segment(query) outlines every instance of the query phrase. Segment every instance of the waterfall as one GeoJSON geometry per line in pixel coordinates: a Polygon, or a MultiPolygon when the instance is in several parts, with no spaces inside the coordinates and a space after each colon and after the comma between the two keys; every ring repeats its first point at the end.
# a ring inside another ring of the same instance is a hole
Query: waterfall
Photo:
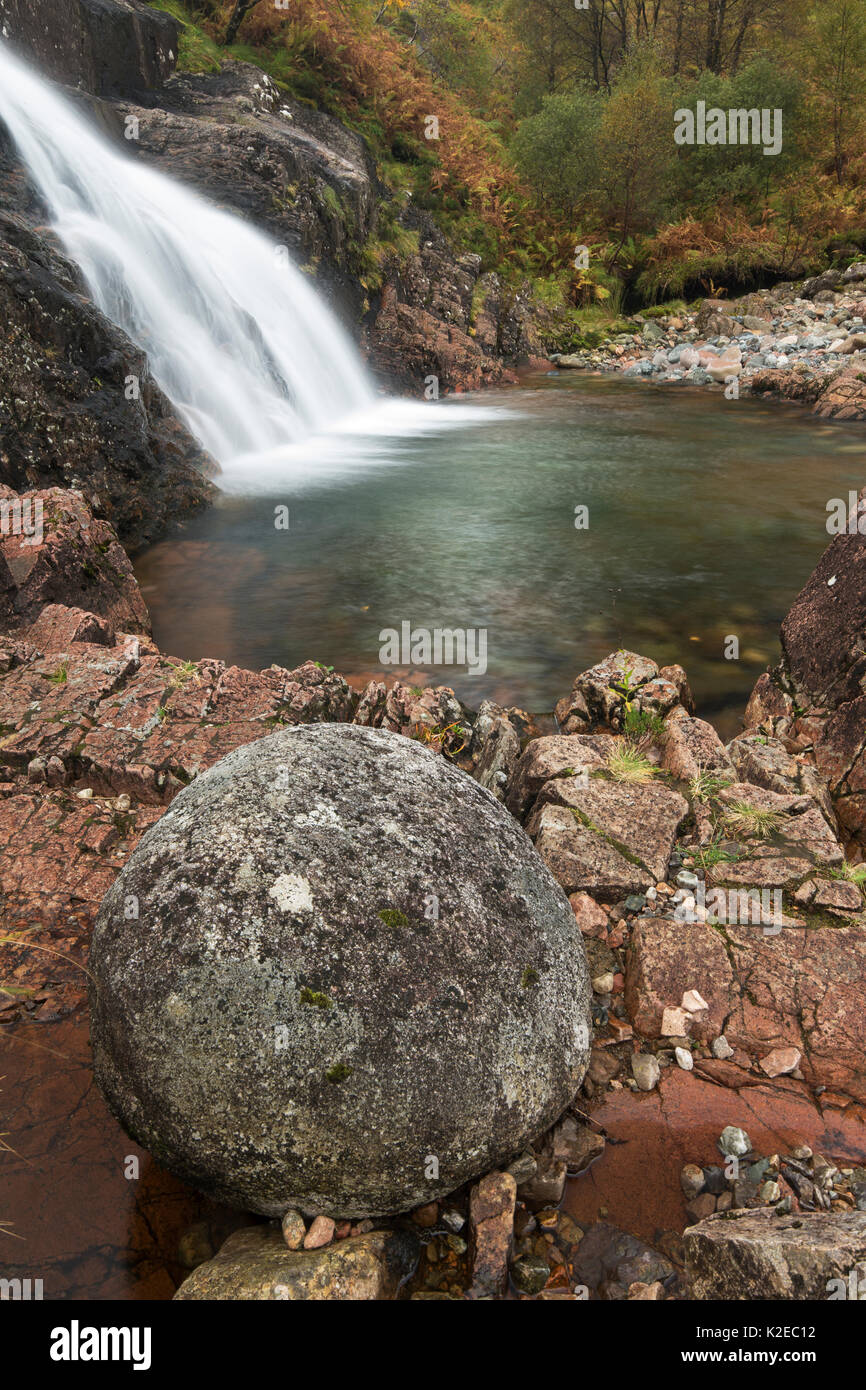
{"type": "Polygon", "coordinates": [[[0,114],[50,213],[53,226],[70,258],[80,267],[95,304],[147,354],[152,374],[190,430],[223,466],[253,455],[267,455],[370,409],[376,400],[356,349],[312,284],[291,262],[286,250],[236,216],[221,211],[175,180],[118,151],[62,94],[0,44],[0,114]]]}

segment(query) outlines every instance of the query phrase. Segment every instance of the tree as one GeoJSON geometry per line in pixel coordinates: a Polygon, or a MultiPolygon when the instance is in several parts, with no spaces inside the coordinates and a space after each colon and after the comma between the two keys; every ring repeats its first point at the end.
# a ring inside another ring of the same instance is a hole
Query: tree
{"type": "Polygon", "coordinates": [[[234,42],[241,24],[246,16],[261,0],[236,0],[234,8],[230,17],[223,42],[227,46],[234,42]]]}
{"type": "Polygon", "coordinates": [[[810,27],[808,50],[811,54],[810,73],[816,91],[819,104],[829,116],[833,148],[833,160],[837,183],[842,185],[848,157],[850,133],[856,126],[866,92],[866,7],[863,0],[821,0],[810,27]]]}

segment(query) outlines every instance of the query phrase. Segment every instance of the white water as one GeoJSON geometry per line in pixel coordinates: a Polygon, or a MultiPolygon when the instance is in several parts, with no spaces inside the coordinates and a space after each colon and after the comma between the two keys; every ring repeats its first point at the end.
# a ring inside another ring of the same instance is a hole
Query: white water
{"type": "Polygon", "coordinates": [[[95,304],[147,353],[152,373],[189,428],[224,469],[221,482],[237,492],[303,480],[314,463],[319,480],[375,458],[369,436],[408,435],[488,417],[491,412],[474,409],[457,411],[377,400],[354,345],[307,278],[291,262],[285,250],[236,216],[222,212],[171,178],[118,151],[54,87],[0,45],[0,113],[51,214],[53,226],[71,259],[80,266],[95,304]],[[328,448],[319,440],[307,459],[297,446],[313,434],[334,439],[328,448]],[[354,431],[360,437],[355,447],[348,442],[354,431]]]}

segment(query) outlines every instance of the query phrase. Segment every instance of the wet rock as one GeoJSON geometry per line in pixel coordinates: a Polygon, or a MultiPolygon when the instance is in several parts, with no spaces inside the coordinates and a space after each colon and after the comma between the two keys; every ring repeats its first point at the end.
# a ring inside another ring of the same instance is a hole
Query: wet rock
{"type": "Polygon", "coordinates": [[[486,1297],[500,1297],[505,1290],[513,1229],[517,1186],[513,1176],[506,1172],[493,1172],[488,1174],[471,1190],[469,1211],[472,1288],[476,1295],[486,1297]]]}
{"type": "Polygon", "coordinates": [[[344,1240],[320,1250],[290,1251],[280,1233],[267,1226],[255,1226],[232,1234],[215,1258],[199,1266],[174,1294],[176,1300],[312,1301],[333,1300],[348,1301],[393,1299],[401,1282],[412,1272],[419,1255],[418,1239],[405,1232],[376,1231],[344,1240]]]}
{"type": "Polygon", "coordinates": [[[536,1174],[529,1181],[521,1182],[519,1193],[521,1200],[533,1206],[557,1206],[562,1199],[565,1188],[568,1170],[564,1160],[555,1158],[550,1154],[538,1163],[536,1174]]]}
{"type": "Polygon", "coordinates": [[[833,1290],[833,1281],[840,1280],[842,1288],[847,1288],[849,1271],[866,1257],[866,1214],[806,1213],[780,1217],[773,1210],[761,1209],[715,1215],[684,1231],[687,1282],[690,1297],[702,1300],[826,1300],[833,1290]]]}
{"type": "Polygon", "coordinates": [[[570,1174],[576,1174],[582,1171],[604,1152],[605,1144],[604,1136],[596,1132],[588,1125],[580,1123],[570,1114],[554,1129],[552,1138],[554,1159],[564,1161],[570,1174]]]}
{"type": "Polygon", "coordinates": [[[539,1293],[545,1286],[549,1280],[551,1271],[548,1263],[545,1259],[538,1255],[527,1254],[519,1257],[511,1266],[511,1276],[515,1285],[521,1292],[531,1295],[539,1293]]]}
{"type": "Polygon", "coordinates": [[[3,0],[2,15],[5,38],[55,80],[100,95],[127,95],[161,86],[174,70],[178,49],[179,24],[173,17],[137,0],[69,0],[60,10],[49,0],[3,0]]]}
{"type": "Polygon", "coordinates": [[[96,1075],[116,1114],[165,1167],[240,1206],[279,1217],[288,1208],[343,1217],[413,1209],[518,1152],[561,1113],[579,1086],[589,1055],[588,982],[581,939],[572,911],[513,820],[477,784],[411,739],[349,725],[314,725],[278,733],[237,750],[185,788],[136,850],[104,902],[93,937],[93,1042],[96,1075]],[[123,916],[130,896],[140,903],[138,920],[123,916]]]}

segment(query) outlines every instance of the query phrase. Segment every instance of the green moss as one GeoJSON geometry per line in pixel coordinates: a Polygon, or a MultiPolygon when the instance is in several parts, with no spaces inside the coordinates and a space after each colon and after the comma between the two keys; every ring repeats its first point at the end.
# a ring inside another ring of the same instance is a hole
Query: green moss
{"type": "Polygon", "coordinates": [[[327,994],[304,987],[300,992],[300,1000],[302,1004],[308,1005],[323,1009],[329,1009],[333,1007],[333,1002],[327,994]]]}
{"type": "Polygon", "coordinates": [[[340,1062],[330,1068],[326,1073],[327,1080],[333,1084],[339,1084],[351,1075],[352,1069],[344,1063],[340,1062]]]}
{"type": "Polygon", "coordinates": [[[521,978],[521,987],[525,989],[529,988],[537,983],[539,979],[538,971],[531,967],[526,967],[521,978]]]}
{"type": "Polygon", "coordinates": [[[200,73],[208,73],[219,72],[221,67],[221,51],[218,45],[211,39],[193,22],[191,8],[177,0],[159,0],[152,7],[164,11],[180,22],[182,26],[179,38],[177,68],[179,72],[200,73]]]}
{"type": "Polygon", "coordinates": [[[399,910],[385,909],[378,912],[379,918],[383,921],[385,925],[392,928],[405,927],[409,925],[409,918],[399,910]]]}

